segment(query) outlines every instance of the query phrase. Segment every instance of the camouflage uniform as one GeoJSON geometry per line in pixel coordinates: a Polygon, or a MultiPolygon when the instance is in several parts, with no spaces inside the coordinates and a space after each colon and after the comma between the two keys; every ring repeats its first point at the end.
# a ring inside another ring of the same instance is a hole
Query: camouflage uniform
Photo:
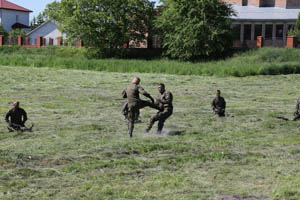
{"type": "MultiPolygon", "coordinates": [[[[128,115],[129,111],[128,102],[127,102],[123,105],[122,110],[122,112],[126,120],[127,118],[128,120],[128,115]]],[[[140,113],[139,110],[136,115],[135,122],[138,122],[139,121],[139,117],[140,113]]]]}
{"type": "Polygon", "coordinates": [[[159,134],[162,130],[164,126],[164,123],[168,117],[169,118],[172,115],[173,111],[173,106],[172,101],[173,103],[173,97],[172,93],[168,91],[164,91],[164,93],[163,94],[158,96],[156,103],[161,109],[158,113],[151,118],[147,130],[146,128],[146,132],[149,132],[156,121],[160,121],[158,123],[158,127],[157,131],[159,134]]]}
{"type": "Polygon", "coordinates": [[[6,122],[9,123],[9,126],[14,129],[18,130],[25,126],[25,122],[27,121],[27,114],[24,109],[20,108],[12,108],[12,109],[8,111],[5,117],[6,122]]]}
{"type": "Polygon", "coordinates": [[[126,90],[126,94],[128,99],[128,122],[129,136],[132,137],[132,133],[134,128],[134,122],[139,112],[139,110],[143,108],[148,106],[152,108],[159,109],[159,107],[153,103],[140,99],[139,95],[140,93],[146,97],[150,98],[152,102],[154,101],[150,94],[145,91],[140,85],[132,83],[126,90]]]}
{"type": "Polygon", "coordinates": [[[300,120],[300,97],[297,101],[296,108],[296,110],[294,114],[294,118],[293,121],[297,121],[300,120]]]}
{"type": "Polygon", "coordinates": [[[211,105],[214,112],[214,113],[220,117],[224,117],[225,116],[226,102],[224,98],[220,96],[221,97],[215,97],[212,102],[211,105]]]}

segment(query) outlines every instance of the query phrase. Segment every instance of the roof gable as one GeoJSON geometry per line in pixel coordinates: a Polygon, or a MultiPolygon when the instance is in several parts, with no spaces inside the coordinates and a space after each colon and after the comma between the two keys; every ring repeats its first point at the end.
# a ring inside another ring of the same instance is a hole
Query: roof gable
{"type": "Polygon", "coordinates": [[[0,9],[4,9],[13,10],[27,12],[32,12],[32,11],[23,7],[17,5],[8,1],[4,0],[0,0],[0,9]]]}
{"type": "Polygon", "coordinates": [[[33,33],[39,30],[43,27],[50,23],[55,24],[57,27],[57,25],[54,21],[48,20],[50,21],[47,21],[42,24],[36,28],[31,31],[27,33],[27,36],[29,36],[33,33]]]}

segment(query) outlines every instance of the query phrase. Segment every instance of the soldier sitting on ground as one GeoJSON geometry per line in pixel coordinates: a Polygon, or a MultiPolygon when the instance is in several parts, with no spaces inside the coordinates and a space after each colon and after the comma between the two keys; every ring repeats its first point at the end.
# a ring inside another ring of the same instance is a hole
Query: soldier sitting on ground
{"type": "Polygon", "coordinates": [[[216,96],[213,100],[211,104],[213,110],[215,114],[219,116],[220,117],[224,117],[225,115],[226,103],[224,98],[220,96],[222,91],[218,90],[217,89],[216,96]]]}
{"type": "Polygon", "coordinates": [[[164,123],[168,117],[169,118],[172,115],[173,111],[173,106],[172,102],[173,100],[173,96],[171,92],[165,90],[165,85],[162,83],[160,83],[158,87],[159,95],[156,101],[156,103],[161,109],[158,113],[151,118],[147,130],[146,128],[146,132],[149,132],[156,121],[160,121],[158,122],[158,126],[157,133],[160,134],[164,126],[164,123]]]}
{"type": "Polygon", "coordinates": [[[13,108],[8,111],[5,117],[5,121],[9,124],[8,129],[10,132],[17,131],[32,131],[33,126],[33,124],[31,128],[27,128],[25,125],[25,123],[27,120],[27,114],[24,109],[23,109],[19,107],[20,105],[19,101],[15,101],[13,104],[13,108]]]}
{"type": "Polygon", "coordinates": [[[300,97],[297,101],[296,106],[296,111],[294,112],[294,116],[293,121],[299,121],[300,119],[300,97]]]}

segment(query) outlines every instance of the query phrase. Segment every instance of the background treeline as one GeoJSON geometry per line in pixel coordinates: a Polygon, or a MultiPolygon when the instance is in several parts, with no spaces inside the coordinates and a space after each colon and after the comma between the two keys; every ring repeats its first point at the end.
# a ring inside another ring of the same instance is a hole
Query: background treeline
{"type": "Polygon", "coordinates": [[[147,0],[118,0],[110,1],[96,0],[92,1],[82,0],[62,0],[48,5],[39,20],[35,20],[32,26],[39,21],[48,20],[53,20],[58,23],[60,30],[65,33],[70,40],[82,40],[86,46],[93,47],[99,51],[102,58],[118,57],[119,49],[125,46],[129,47],[131,41],[137,43],[147,41],[148,48],[152,50],[152,44],[153,38],[158,38],[162,40],[162,46],[164,50],[164,56],[174,59],[185,60],[196,60],[206,58],[212,58],[226,56],[232,45],[232,37],[230,16],[235,15],[231,6],[218,0],[183,0],[179,1],[169,0],[161,0],[161,5],[156,8],[154,2],[147,0]]]}
{"type": "MultiPolygon", "coordinates": [[[[50,47],[38,49],[28,49],[20,47],[0,47],[0,65],[5,66],[45,67],[90,70],[117,72],[131,72],[158,73],[188,75],[226,76],[234,76],[239,77],[259,75],[297,74],[300,73],[300,49],[272,48],[253,49],[242,53],[240,52],[234,54],[232,58],[225,60],[201,62],[202,63],[184,62],[164,59],[150,60],[148,61],[143,59],[139,60],[135,59],[93,59],[95,53],[98,53],[92,49],[82,48],[60,47],[50,47]]],[[[129,56],[132,52],[127,52],[129,56]]]]}

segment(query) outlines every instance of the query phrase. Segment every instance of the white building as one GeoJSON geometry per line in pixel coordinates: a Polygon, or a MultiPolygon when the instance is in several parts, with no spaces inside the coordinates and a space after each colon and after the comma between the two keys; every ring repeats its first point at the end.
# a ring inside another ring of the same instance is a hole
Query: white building
{"type": "Polygon", "coordinates": [[[27,30],[29,30],[29,15],[32,11],[5,0],[0,0],[0,22],[3,26],[6,31],[9,32],[16,28],[21,28],[27,30]]]}
{"type": "Polygon", "coordinates": [[[42,38],[46,39],[46,45],[50,45],[49,44],[50,39],[53,39],[53,45],[57,45],[57,38],[59,37],[63,37],[63,39],[66,39],[66,34],[61,33],[58,29],[58,27],[56,23],[51,21],[47,21],[38,27],[27,34],[27,38],[28,36],[30,39],[30,43],[31,45],[35,45],[38,37],[44,37],[42,38]]]}

